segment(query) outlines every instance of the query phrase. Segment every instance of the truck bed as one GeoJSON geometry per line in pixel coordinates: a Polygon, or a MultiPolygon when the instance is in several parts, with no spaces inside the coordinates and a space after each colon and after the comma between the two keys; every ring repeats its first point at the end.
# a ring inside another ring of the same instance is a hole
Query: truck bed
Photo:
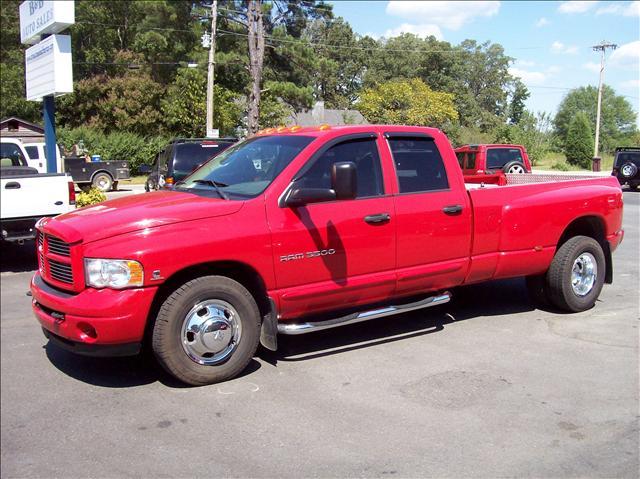
{"type": "Polygon", "coordinates": [[[474,211],[473,236],[470,270],[465,283],[485,280],[542,273],[548,269],[561,236],[571,224],[573,218],[585,218],[581,221],[592,221],[605,231],[619,231],[622,224],[608,224],[612,222],[622,223],[620,217],[606,214],[610,209],[620,206],[622,200],[621,191],[617,180],[613,177],[567,174],[522,174],[500,175],[484,175],[486,182],[473,180],[465,184],[474,211]],[[590,202],[585,202],[585,195],[589,198],[590,202]]]}

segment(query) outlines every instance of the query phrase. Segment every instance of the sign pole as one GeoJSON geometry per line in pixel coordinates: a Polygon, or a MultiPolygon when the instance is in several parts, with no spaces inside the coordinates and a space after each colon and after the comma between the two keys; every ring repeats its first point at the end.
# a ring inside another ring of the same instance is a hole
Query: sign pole
{"type": "Polygon", "coordinates": [[[45,154],[48,173],[57,173],[57,143],[55,127],[55,100],[53,95],[43,96],[43,113],[45,136],[45,154]]]}

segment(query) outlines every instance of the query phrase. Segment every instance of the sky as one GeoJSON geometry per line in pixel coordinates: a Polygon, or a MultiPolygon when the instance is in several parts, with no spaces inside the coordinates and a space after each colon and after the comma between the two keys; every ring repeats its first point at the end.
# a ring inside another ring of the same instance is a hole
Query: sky
{"type": "Polygon", "coordinates": [[[411,1],[348,1],[340,0],[327,2],[333,5],[335,14],[344,18],[358,34],[377,38],[395,36],[404,31],[422,36],[432,35],[455,45],[466,39],[473,39],[481,43],[487,41],[502,44],[506,54],[514,59],[509,71],[515,76],[520,77],[532,93],[527,102],[528,109],[535,112],[543,111],[555,113],[560,102],[570,89],[588,85],[598,86],[600,66],[600,52],[593,51],[592,46],[605,42],[617,44],[617,50],[606,50],[605,83],[627,98],[638,113],[640,109],[640,1],[627,2],[615,1],[411,1]]]}

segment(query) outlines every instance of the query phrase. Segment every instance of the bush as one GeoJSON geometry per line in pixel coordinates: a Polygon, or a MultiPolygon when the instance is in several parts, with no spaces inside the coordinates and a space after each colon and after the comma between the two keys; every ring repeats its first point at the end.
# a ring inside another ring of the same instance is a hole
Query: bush
{"type": "Polygon", "coordinates": [[[104,201],[107,199],[105,194],[93,186],[91,189],[86,192],[82,192],[76,196],[76,207],[80,208],[86,206],[93,205],[104,201]]]}
{"type": "Polygon", "coordinates": [[[152,164],[155,156],[160,150],[168,144],[171,138],[160,136],[146,137],[128,132],[115,132],[108,134],[103,133],[98,130],[87,127],[81,127],[73,129],[63,128],[58,129],[58,140],[68,151],[75,144],[82,142],[90,155],[100,155],[103,161],[128,161],[130,166],[132,175],[136,175],[141,164],[152,164]]]}
{"type": "Polygon", "coordinates": [[[586,114],[582,112],[578,112],[572,120],[569,127],[565,144],[565,153],[568,163],[582,168],[589,169],[591,162],[594,149],[594,142],[591,131],[589,120],[586,114]]]}

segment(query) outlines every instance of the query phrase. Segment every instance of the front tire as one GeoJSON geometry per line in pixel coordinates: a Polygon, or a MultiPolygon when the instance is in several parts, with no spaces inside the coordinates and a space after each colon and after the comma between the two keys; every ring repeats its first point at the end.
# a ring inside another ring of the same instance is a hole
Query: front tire
{"type": "Polygon", "coordinates": [[[605,258],[602,248],[599,243],[592,238],[584,236],[575,236],[567,241],[557,250],[547,274],[548,296],[553,305],[560,309],[572,312],[580,312],[592,308],[598,298],[603,286],[606,268],[605,258]]]}
{"type": "Polygon", "coordinates": [[[206,385],[231,379],[241,373],[253,358],[258,346],[260,334],[260,314],[254,298],[241,284],[229,278],[220,276],[205,276],[187,282],[170,294],[160,308],[152,333],[152,347],[155,355],[162,367],[179,380],[192,385],[206,385]]]}

